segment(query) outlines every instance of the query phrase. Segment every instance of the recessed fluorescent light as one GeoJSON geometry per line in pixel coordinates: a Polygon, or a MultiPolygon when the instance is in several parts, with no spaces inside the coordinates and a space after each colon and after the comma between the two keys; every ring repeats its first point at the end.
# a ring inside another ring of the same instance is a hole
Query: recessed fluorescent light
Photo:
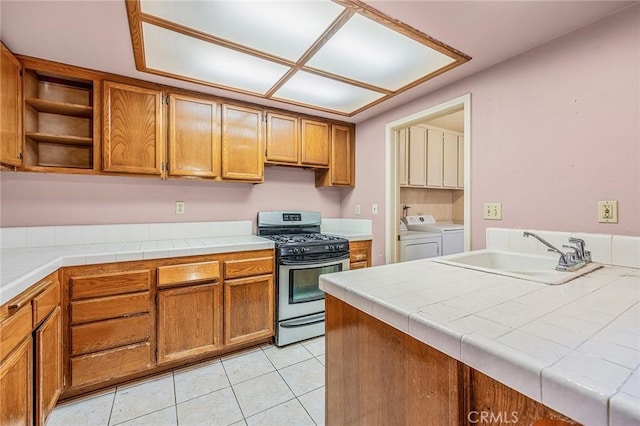
{"type": "Polygon", "coordinates": [[[360,0],[215,0],[211,1],[145,0],[126,0],[136,68],[139,70],[291,103],[348,116],[372,106],[469,60],[468,56],[378,11],[360,0]]]}
{"type": "Polygon", "coordinates": [[[384,96],[384,94],[365,89],[313,74],[308,72],[300,71],[290,78],[273,96],[274,99],[281,99],[306,105],[319,107],[323,109],[338,111],[345,113],[351,112],[379,99],[384,96]]]}
{"type": "Polygon", "coordinates": [[[148,68],[201,81],[214,83],[217,85],[261,94],[265,94],[290,68],[285,66],[190,37],[149,24],[143,22],[143,29],[145,36],[145,57],[148,68]]]}

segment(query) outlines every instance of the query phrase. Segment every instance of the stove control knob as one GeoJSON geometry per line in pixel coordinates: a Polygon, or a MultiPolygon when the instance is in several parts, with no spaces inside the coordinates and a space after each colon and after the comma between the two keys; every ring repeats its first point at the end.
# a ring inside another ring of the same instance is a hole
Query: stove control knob
{"type": "Polygon", "coordinates": [[[299,249],[297,248],[293,248],[292,251],[294,254],[298,254],[299,253],[299,249]]]}
{"type": "Polygon", "coordinates": [[[330,245],[329,247],[329,251],[333,251],[335,250],[335,246],[334,245],[330,245]]]}

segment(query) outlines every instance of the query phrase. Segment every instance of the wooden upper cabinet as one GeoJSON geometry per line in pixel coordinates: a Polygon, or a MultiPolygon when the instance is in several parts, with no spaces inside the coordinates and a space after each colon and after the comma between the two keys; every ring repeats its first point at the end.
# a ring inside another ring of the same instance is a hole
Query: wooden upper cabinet
{"type": "Polygon", "coordinates": [[[355,151],[353,127],[343,125],[331,124],[331,140],[330,149],[331,153],[329,166],[329,170],[318,170],[316,173],[316,186],[349,186],[353,187],[355,184],[355,151]]]}
{"type": "Polygon", "coordinates": [[[243,180],[261,182],[264,176],[264,166],[262,110],[226,104],[222,104],[222,179],[243,180]]]}
{"type": "Polygon", "coordinates": [[[315,121],[307,119],[301,119],[301,162],[303,165],[320,166],[329,166],[329,124],[325,122],[315,121]]]}
{"type": "Polygon", "coordinates": [[[299,150],[300,140],[299,121],[298,117],[270,112],[265,116],[267,117],[266,132],[266,161],[276,163],[285,163],[294,165],[299,163],[299,150]]]}
{"type": "Polygon", "coordinates": [[[103,170],[109,172],[161,175],[164,155],[164,144],[162,116],[162,91],[119,83],[104,81],[104,87],[103,170]]]}
{"type": "Polygon", "coordinates": [[[20,166],[22,162],[22,74],[22,67],[20,63],[10,51],[4,45],[0,43],[0,142],[0,163],[5,165],[14,166],[20,166]]]}
{"type": "Polygon", "coordinates": [[[174,176],[189,176],[213,178],[220,176],[220,130],[218,121],[217,105],[214,101],[174,94],[169,94],[169,115],[168,124],[169,128],[168,141],[168,174],[174,176]]]}
{"type": "Polygon", "coordinates": [[[331,172],[332,184],[337,185],[343,185],[348,186],[353,184],[353,165],[354,161],[353,144],[351,128],[344,126],[332,125],[331,152],[331,161],[330,168],[331,172]]]}

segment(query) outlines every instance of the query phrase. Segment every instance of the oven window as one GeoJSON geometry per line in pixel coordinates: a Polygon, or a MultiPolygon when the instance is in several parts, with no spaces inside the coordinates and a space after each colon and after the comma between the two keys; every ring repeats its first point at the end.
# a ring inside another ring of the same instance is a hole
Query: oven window
{"type": "Polygon", "coordinates": [[[342,271],[342,264],[338,264],[316,268],[294,269],[290,270],[289,285],[289,304],[301,303],[323,299],[325,294],[319,287],[319,276],[323,274],[342,271]]]}

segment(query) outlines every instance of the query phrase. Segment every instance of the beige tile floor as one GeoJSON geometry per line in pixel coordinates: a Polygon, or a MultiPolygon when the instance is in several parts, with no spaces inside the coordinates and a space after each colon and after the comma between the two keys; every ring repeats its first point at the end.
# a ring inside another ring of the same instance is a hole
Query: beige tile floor
{"type": "Polygon", "coordinates": [[[50,416],[47,426],[108,425],[151,425],[155,426],[176,425],[277,425],[281,426],[314,425],[324,425],[324,336],[281,348],[269,344],[182,369],[178,369],[155,377],[115,388],[58,406],[50,416]]]}

